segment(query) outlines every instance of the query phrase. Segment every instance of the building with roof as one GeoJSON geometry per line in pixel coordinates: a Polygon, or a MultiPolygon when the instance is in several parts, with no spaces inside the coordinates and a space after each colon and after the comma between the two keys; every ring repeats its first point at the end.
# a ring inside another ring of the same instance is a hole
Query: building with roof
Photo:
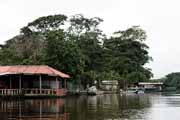
{"type": "Polygon", "coordinates": [[[144,88],[146,92],[150,92],[161,91],[162,89],[162,87],[163,83],[161,82],[139,82],[138,85],[140,88],[144,88]]]}
{"type": "Polygon", "coordinates": [[[111,91],[117,91],[118,87],[118,81],[116,80],[102,80],[100,84],[100,88],[104,90],[111,91]]]}
{"type": "Polygon", "coordinates": [[[54,96],[58,97],[61,96],[65,96],[67,91],[66,88],[66,79],[71,77],[69,75],[45,65],[18,65],[16,66],[0,66],[0,96],[28,96],[32,97],[37,96],[54,96]]]}

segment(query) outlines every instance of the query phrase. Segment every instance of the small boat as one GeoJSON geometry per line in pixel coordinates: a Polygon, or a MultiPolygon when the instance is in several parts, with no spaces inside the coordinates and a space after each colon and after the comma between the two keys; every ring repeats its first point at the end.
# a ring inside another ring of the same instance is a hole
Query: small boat
{"type": "Polygon", "coordinates": [[[142,94],[146,91],[145,90],[141,89],[138,89],[137,94],[142,94]]]}
{"type": "Polygon", "coordinates": [[[143,94],[144,92],[144,90],[140,88],[130,88],[125,91],[123,92],[126,94],[143,94]]]}
{"type": "Polygon", "coordinates": [[[91,86],[93,87],[88,88],[87,94],[90,95],[99,95],[105,93],[102,91],[97,90],[96,86],[91,86]]]}

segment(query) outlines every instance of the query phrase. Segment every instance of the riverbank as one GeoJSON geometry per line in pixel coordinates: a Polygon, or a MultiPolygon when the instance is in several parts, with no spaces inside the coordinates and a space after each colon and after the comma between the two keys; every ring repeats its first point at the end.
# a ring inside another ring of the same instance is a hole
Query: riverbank
{"type": "MultiPolygon", "coordinates": [[[[67,94],[68,96],[73,95],[90,95],[88,94],[90,93],[86,90],[79,91],[71,90],[72,91],[68,91],[67,94]]],[[[99,90],[97,93],[98,94],[115,94],[119,92],[115,91],[105,91],[99,90]]],[[[92,93],[89,94],[93,95],[96,95],[96,93],[92,93]]]]}

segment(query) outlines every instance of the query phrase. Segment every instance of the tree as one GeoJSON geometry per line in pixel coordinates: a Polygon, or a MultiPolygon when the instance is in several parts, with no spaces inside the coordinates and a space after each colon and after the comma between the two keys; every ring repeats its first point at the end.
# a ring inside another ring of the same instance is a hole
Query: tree
{"type": "Polygon", "coordinates": [[[72,75],[72,78],[76,78],[77,75],[82,73],[84,68],[83,56],[80,50],[75,42],[69,39],[70,40],[67,40],[65,34],[62,30],[57,30],[59,31],[54,31],[50,32],[47,34],[46,39],[47,44],[45,51],[46,53],[45,58],[46,64],[47,64],[55,68],[60,69],[63,71],[65,71],[71,75],[72,75]]]}
{"type": "Polygon", "coordinates": [[[33,35],[26,37],[28,36],[20,35],[19,35],[7,41],[5,45],[2,46],[1,53],[0,55],[2,56],[1,59],[1,64],[6,65],[18,64],[22,65],[21,64],[25,65],[30,64],[34,64],[38,65],[39,64],[43,64],[43,54],[44,42],[42,37],[41,36],[32,34],[33,35]]]}
{"type": "Polygon", "coordinates": [[[36,32],[39,33],[46,33],[50,31],[54,31],[59,30],[64,28],[62,26],[64,25],[67,18],[67,16],[60,14],[58,15],[54,15],[44,16],[37,19],[32,22],[28,23],[28,25],[22,28],[21,29],[21,33],[25,35],[31,35],[31,34],[36,32]]]}
{"type": "Polygon", "coordinates": [[[69,19],[66,15],[60,14],[58,15],[52,15],[40,17],[29,23],[21,29],[20,34],[11,39],[7,41],[5,45],[0,46],[0,65],[28,64],[35,65],[46,64],[69,74],[71,77],[74,83],[83,83],[86,87],[86,84],[91,84],[95,81],[100,81],[105,79],[114,80],[119,80],[119,84],[128,81],[129,83],[133,82],[142,81],[148,80],[152,75],[150,68],[145,68],[144,65],[149,62],[151,58],[148,54],[148,46],[144,42],[146,39],[146,32],[139,27],[135,26],[123,31],[119,31],[114,33],[115,34],[108,39],[99,26],[103,20],[97,17],[87,18],[80,14],[72,16],[69,19]]]}
{"type": "Polygon", "coordinates": [[[148,46],[143,42],[146,40],[146,36],[145,31],[144,31],[139,27],[135,26],[124,31],[121,31],[115,32],[115,36],[113,36],[109,39],[106,39],[104,43],[104,46],[106,51],[106,55],[110,56],[106,59],[106,63],[110,62],[109,63],[108,69],[109,68],[112,70],[116,71],[122,76],[124,80],[127,79],[125,80],[131,79],[128,81],[133,81],[132,76],[133,76],[137,79],[133,82],[140,81],[144,81],[150,78],[152,74],[149,69],[148,69],[143,66],[151,60],[151,58],[148,54],[148,50],[147,52],[148,46]]]}
{"type": "Polygon", "coordinates": [[[105,37],[105,36],[99,28],[99,25],[103,20],[97,17],[91,18],[86,18],[82,15],[80,15],[79,14],[71,17],[69,21],[70,21],[70,26],[68,30],[68,32],[72,37],[73,35],[74,40],[77,44],[81,51],[84,57],[84,64],[85,62],[84,71],[84,76],[82,73],[81,77],[83,80],[81,81],[84,81],[85,79],[89,79],[93,80],[89,83],[93,83],[91,82],[97,78],[93,76],[100,76],[96,74],[98,74],[103,71],[103,66],[104,66],[102,61],[103,57],[103,48],[102,43],[105,37]]]}
{"type": "Polygon", "coordinates": [[[176,73],[171,73],[167,75],[166,76],[164,79],[164,89],[167,90],[180,90],[180,73],[178,72],[174,72],[176,73]]]}

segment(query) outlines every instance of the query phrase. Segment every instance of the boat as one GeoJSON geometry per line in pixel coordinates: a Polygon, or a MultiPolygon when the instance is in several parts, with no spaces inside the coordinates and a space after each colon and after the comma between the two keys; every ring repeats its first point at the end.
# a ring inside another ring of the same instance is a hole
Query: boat
{"type": "Polygon", "coordinates": [[[96,86],[91,86],[93,87],[88,88],[87,93],[89,95],[99,95],[104,93],[104,92],[97,89],[96,86]]]}
{"type": "Polygon", "coordinates": [[[144,93],[144,89],[138,88],[128,88],[127,90],[122,93],[129,94],[143,94],[144,93]]]}

